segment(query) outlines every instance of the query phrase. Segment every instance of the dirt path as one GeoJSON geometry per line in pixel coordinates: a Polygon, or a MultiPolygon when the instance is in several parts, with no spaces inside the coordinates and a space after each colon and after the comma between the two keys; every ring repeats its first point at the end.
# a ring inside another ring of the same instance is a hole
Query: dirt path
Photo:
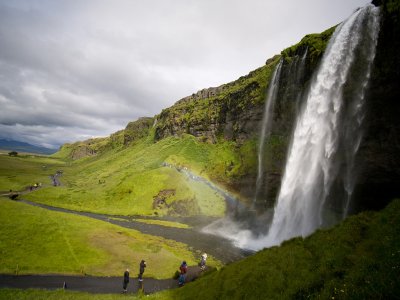
{"type": "MultiPolygon", "coordinates": [[[[45,275],[0,275],[0,288],[10,288],[27,289],[31,288],[38,289],[62,289],[65,282],[67,290],[95,293],[122,293],[122,288],[123,276],[119,277],[103,277],[81,276],[46,275],[45,275]]],[[[150,278],[144,278],[143,283],[143,289],[146,294],[158,292],[159,291],[178,287],[178,281],[174,279],[165,279],[161,280],[150,278]]],[[[187,281],[188,282],[195,280],[200,274],[200,269],[196,266],[188,268],[187,281]]],[[[139,289],[139,283],[137,278],[131,278],[128,287],[128,293],[137,293],[139,289]]]]}

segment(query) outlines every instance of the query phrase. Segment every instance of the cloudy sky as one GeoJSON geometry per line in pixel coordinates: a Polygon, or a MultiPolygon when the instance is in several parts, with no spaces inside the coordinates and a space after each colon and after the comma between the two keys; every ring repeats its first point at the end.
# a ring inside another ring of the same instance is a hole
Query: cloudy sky
{"type": "Polygon", "coordinates": [[[277,1],[267,0],[78,0],[0,0],[0,138],[12,139],[49,147],[57,147],[61,144],[98,136],[106,136],[125,127],[128,122],[143,116],[153,116],[182,98],[203,88],[220,85],[236,79],[263,65],[265,61],[285,48],[298,42],[305,34],[320,32],[346,19],[356,8],[370,2],[366,0],[281,0],[277,1]]]}

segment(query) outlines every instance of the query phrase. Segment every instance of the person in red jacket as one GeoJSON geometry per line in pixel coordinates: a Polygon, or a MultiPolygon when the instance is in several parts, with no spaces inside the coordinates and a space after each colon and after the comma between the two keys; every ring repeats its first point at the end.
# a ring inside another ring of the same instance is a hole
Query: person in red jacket
{"type": "Polygon", "coordinates": [[[184,260],[180,266],[180,273],[179,280],[178,282],[179,286],[183,286],[185,283],[185,279],[188,267],[187,266],[186,260],[185,262],[184,260]]]}

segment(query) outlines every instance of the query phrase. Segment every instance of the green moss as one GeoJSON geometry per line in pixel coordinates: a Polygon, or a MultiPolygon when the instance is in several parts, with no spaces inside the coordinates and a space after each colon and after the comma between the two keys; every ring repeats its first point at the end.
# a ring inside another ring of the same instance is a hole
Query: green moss
{"type": "Polygon", "coordinates": [[[314,65],[321,58],[324,51],[328,43],[331,36],[336,28],[335,26],[328,29],[321,33],[317,34],[309,34],[304,37],[300,42],[292,46],[285,49],[281,53],[282,57],[286,59],[286,60],[290,60],[292,56],[299,55],[305,51],[306,47],[308,50],[308,56],[312,65],[314,65]]]}

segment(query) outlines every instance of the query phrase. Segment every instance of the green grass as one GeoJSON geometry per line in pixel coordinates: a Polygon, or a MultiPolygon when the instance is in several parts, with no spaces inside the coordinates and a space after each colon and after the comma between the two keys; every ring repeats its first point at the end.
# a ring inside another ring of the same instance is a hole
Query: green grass
{"type": "Polygon", "coordinates": [[[160,220],[146,219],[132,219],[137,222],[141,222],[147,224],[151,224],[163,226],[168,227],[180,228],[187,229],[191,228],[189,225],[177,222],[167,221],[160,220]]]}
{"type": "Polygon", "coordinates": [[[20,290],[18,289],[10,289],[0,289],[0,299],[9,300],[9,299],[28,300],[32,299],[39,300],[43,299],[54,300],[83,300],[87,299],[98,300],[107,300],[132,299],[141,299],[145,297],[137,295],[133,295],[129,294],[129,298],[127,295],[115,294],[93,294],[80,292],[61,290],[52,291],[35,289],[20,290]]]}
{"type": "Polygon", "coordinates": [[[0,273],[37,274],[59,273],[64,274],[80,274],[84,273],[92,275],[119,276],[123,270],[129,267],[135,270],[141,259],[146,259],[148,265],[145,275],[149,277],[160,278],[172,278],[183,257],[192,265],[196,264],[197,260],[192,252],[184,244],[158,237],[146,235],[139,232],[85,217],[56,212],[0,198],[0,218],[2,222],[0,229],[0,273]]]}
{"type": "Polygon", "coordinates": [[[50,183],[49,175],[54,174],[58,169],[62,168],[65,164],[63,161],[46,156],[30,155],[19,155],[16,157],[11,157],[7,155],[0,155],[0,191],[18,190],[22,190],[37,182],[46,183],[50,183]]]}
{"type": "MultiPolygon", "coordinates": [[[[238,159],[235,154],[233,145],[226,143],[215,145],[200,143],[193,137],[187,135],[181,138],[167,138],[154,144],[152,135],[138,141],[132,147],[112,149],[98,156],[84,158],[77,161],[65,163],[62,168],[64,172],[60,180],[63,186],[55,187],[49,186],[24,196],[28,200],[75,210],[122,215],[163,215],[168,213],[186,215],[204,214],[214,216],[222,216],[225,211],[224,199],[203,182],[193,182],[175,169],[161,166],[164,161],[187,167],[195,173],[208,178],[210,173],[216,178],[220,178],[227,172],[234,172],[238,159]],[[166,200],[171,209],[156,210],[153,206],[153,199],[164,190],[172,190],[176,192],[166,200]]],[[[32,178],[35,170],[26,173],[32,178]]]]}
{"type": "Polygon", "coordinates": [[[158,297],[162,297],[174,299],[328,299],[397,299],[400,294],[400,200],[395,200],[383,211],[378,213],[366,212],[349,218],[342,223],[330,230],[320,230],[306,239],[296,238],[286,242],[281,246],[263,250],[248,258],[225,267],[180,289],[162,292],[158,297]]]}

